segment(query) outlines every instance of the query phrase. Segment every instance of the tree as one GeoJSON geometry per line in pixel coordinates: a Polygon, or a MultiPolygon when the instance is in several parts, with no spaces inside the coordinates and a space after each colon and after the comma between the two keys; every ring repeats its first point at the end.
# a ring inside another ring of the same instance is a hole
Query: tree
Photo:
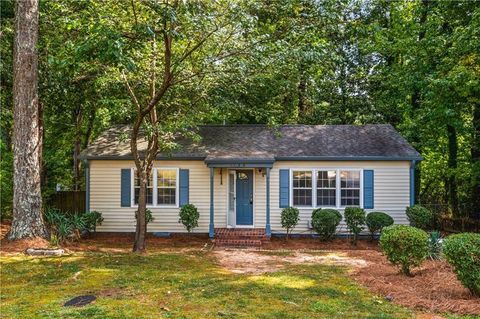
{"type": "Polygon", "coordinates": [[[15,10],[15,33],[13,71],[14,127],[13,149],[14,155],[14,175],[13,214],[12,227],[7,238],[11,240],[34,237],[48,237],[42,214],[42,203],[40,181],[40,171],[42,148],[42,142],[41,121],[39,113],[38,86],[38,59],[36,48],[38,37],[38,0],[16,1],[15,10]]]}
{"type": "Polygon", "coordinates": [[[223,61],[241,51],[240,26],[237,13],[239,9],[235,3],[225,2],[206,3],[201,1],[194,1],[187,3],[175,1],[150,2],[132,1],[126,14],[115,10],[114,19],[100,26],[95,33],[96,43],[104,41],[106,49],[102,53],[113,68],[112,73],[123,81],[133,109],[131,120],[130,147],[135,164],[139,187],[136,231],[133,252],[145,252],[147,189],[147,183],[150,178],[154,161],[159,152],[168,152],[177,147],[176,140],[182,137],[195,137],[195,133],[192,129],[205,113],[198,101],[203,98],[204,90],[210,84],[210,76],[223,71],[223,61]],[[110,50],[117,50],[112,58],[110,50]]]}

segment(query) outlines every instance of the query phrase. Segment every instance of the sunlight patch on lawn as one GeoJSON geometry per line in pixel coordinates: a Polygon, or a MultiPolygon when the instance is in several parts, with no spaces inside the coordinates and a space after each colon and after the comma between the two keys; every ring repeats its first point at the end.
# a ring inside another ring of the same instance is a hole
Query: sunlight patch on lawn
{"type": "Polygon", "coordinates": [[[314,280],[298,276],[290,275],[286,275],[268,276],[251,276],[247,278],[247,280],[259,284],[267,285],[279,288],[305,289],[313,287],[315,284],[314,280]]]}

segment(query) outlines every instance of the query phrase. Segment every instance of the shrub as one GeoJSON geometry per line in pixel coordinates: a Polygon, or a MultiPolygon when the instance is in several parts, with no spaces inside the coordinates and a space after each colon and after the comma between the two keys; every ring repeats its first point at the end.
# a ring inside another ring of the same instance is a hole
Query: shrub
{"type": "Polygon", "coordinates": [[[381,232],[383,228],[388,226],[393,225],[394,221],[392,217],[389,215],[383,212],[370,212],[366,217],[366,224],[371,234],[372,240],[373,240],[375,233],[377,233],[381,232]]]}
{"type": "Polygon", "coordinates": [[[353,234],[353,238],[352,242],[355,246],[356,245],[359,233],[364,229],[365,221],[365,210],[359,207],[346,207],[345,210],[345,221],[349,230],[353,234]]]}
{"type": "Polygon", "coordinates": [[[469,289],[471,293],[477,296],[480,296],[480,234],[476,233],[464,233],[448,236],[445,240],[443,250],[444,253],[448,262],[452,265],[457,276],[464,286],[469,289]]]}
{"type": "Polygon", "coordinates": [[[292,229],[298,224],[299,218],[299,211],[297,208],[291,207],[287,207],[289,208],[284,208],[281,213],[281,222],[282,228],[285,228],[287,232],[286,236],[287,240],[292,229]]]}
{"type": "Polygon", "coordinates": [[[179,213],[180,218],[179,221],[180,222],[185,226],[188,232],[191,232],[192,229],[198,226],[199,214],[199,213],[196,207],[192,204],[187,204],[183,206],[182,206],[179,213]]]}
{"type": "Polygon", "coordinates": [[[331,239],[334,235],[336,231],[336,229],[342,218],[342,215],[337,210],[331,209],[317,209],[312,212],[312,227],[320,236],[323,240],[327,240],[331,239]]]}
{"type": "Polygon", "coordinates": [[[90,232],[95,232],[96,230],[97,225],[101,225],[104,219],[101,213],[97,211],[89,211],[91,212],[86,212],[83,216],[84,221],[85,225],[85,229],[90,232]]]}
{"type": "Polygon", "coordinates": [[[48,226],[50,231],[51,243],[56,246],[69,238],[80,239],[82,232],[87,231],[95,230],[97,224],[100,224],[103,220],[102,214],[94,211],[90,212],[69,214],[54,208],[50,208],[45,211],[44,215],[44,219],[48,226]]]}
{"type": "Polygon", "coordinates": [[[406,275],[410,275],[410,269],[415,266],[419,266],[424,261],[428,255],[428,234],[422,230],[411,226],[403,225],[393,225],[384,228],[380,238],[380,245],[388,260],[393,264],[400,267],[402,273],[406,275]]]}
{"type": "Polygon", "coordinates": [[[409,207],[407,207],[406,212],[407,217],[410,223],[410,225],[427,231],[433,228],[434,216],[432,212],[426,208],[420,205],[416,205],[409,207]]]}

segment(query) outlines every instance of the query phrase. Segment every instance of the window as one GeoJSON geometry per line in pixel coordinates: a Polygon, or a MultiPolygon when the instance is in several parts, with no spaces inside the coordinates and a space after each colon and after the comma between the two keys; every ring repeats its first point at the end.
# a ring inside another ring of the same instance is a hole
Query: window
{"type": "MultiPolygon", "coordinates": [[[[153,205],[153,171],[152,173],[147,181],[147,194],[146,198],[147,202],[147,205],[153,205]]],[[[139,179],[137,175],[137,170],[133,170],[134,180],[134,204],[138,206],[138,201],[140,188],[140,184],[139,179]]]]}
{"type": "Polygon", "coordinates": [[[312,171],[293,171],[293,188],[292,186],[293,194],[293,206],[312,206],[312,171]]]}
{"type": "MultiPolygon", "coordinates": [[[[178,169],[174,168],[154,168],[147,183],[147,205],[152,206],[178,206],[178,169]]],[[[139,192],[140,188],[139,181],[136,171],[136,169],[132,169],[133,179],[133,205],[138,205],[139,192]]]]}
{"type": "Polygon", "coordinates": [[[360,171],[341,171],[340,175],[341,179],[341,206],[360,206],[360,171]]]}
{"type": "Polygon", "coordinates": [[[177,169],[157,169],[157,205],[176,205],[176,199],[177,169]]]}
{"type": "Polygon", "coordinates": [[[317,171],[317,206],[336,206],[336,170],[329,170],[327,171],[317,171]]]}

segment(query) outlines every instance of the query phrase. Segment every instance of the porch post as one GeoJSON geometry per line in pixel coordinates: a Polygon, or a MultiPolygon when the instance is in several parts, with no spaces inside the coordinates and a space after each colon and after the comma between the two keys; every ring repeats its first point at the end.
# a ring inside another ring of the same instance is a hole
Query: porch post
{"type": "Polygon", "coordinates": [[[209,233],[209,237],[212,238],[214,237],[214,169],[212,166],[210,169],[210,214],[209,233]]]}
{"type": "Polygon", "coordinates": [[[270,168],[266,168],[266,230],[265,228],[266,234],[267,236],[271,236],[270,214],[270,168]]]}

